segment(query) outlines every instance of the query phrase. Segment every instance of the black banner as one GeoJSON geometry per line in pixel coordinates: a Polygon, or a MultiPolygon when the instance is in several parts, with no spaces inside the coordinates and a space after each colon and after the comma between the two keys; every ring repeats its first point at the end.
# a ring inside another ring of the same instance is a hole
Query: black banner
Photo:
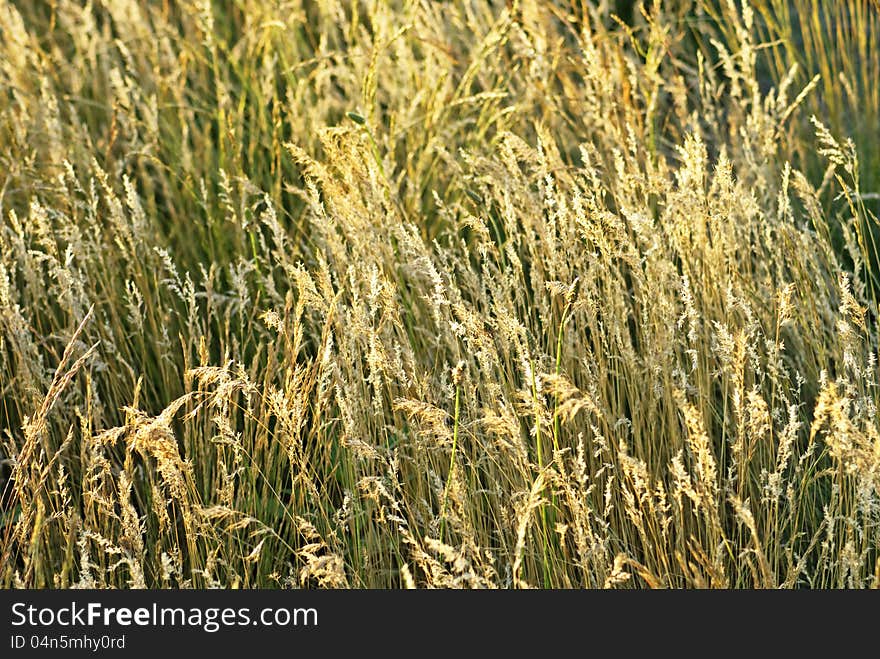
{"type": "Polygon", "coordinates": [[[500,653],[549,655],[561,651],[564,656],[603,656],[612,651],[627,656],[637,648],[680,652],[701,647],[706,655],[730,647],[763,654],[773,640],[788,652],[800,645],[815,650],[825,642],[838,655],[848,644],[865,642],[876,651],[875,624],[879,600],[876,593],[749,592],[469,591],[238,591],[228,590],[196,591],[55,591],[0,590],[0,658],[31,654],[140,656],[145,653],[170,652],[172,657],[187,649],[231,655],[279,648],[283,656],[378,652],[394,655],[500,653]]]}

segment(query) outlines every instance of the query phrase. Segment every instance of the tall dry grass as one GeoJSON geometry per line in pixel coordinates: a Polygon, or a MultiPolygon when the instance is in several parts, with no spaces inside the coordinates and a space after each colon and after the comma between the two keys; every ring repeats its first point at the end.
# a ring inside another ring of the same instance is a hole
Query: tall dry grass
{"type": "MultiPolygon", "coordinates": [[[[848,111],[877,112],[877,96],[865,84],[877,69],[878,48],[849,47],[827,30],[844,14],[784,14],[798,2],[643,3],[627,25],[609,2],[407,2],[135,0],[15,2],[0,2],[0,432],[3,448],[0,584],[7,587],[867,587],[880,585],[880,438],[878,424],[875,222],[864,162],[878,153],[874,131],[849,131],[848,111]],[[804,38],[827,46],[801,49],[788,27],[804,38]],[[829,72],[849,80],[852,93],[828,81],[829,72]]],[[[877,6],[853,0],[847,17],[877,39],[877,6]]]]}

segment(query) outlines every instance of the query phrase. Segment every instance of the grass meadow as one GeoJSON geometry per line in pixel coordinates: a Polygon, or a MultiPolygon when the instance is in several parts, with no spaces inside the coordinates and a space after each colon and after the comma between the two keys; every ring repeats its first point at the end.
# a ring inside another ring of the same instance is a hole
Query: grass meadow
{"type": "Polygon", "coordinates": [[[880,588],[880,462],[878,292],[880,288],[880,3],[876,0],[697,0],[622,2],[599,0],[0,0],[0,588],[880,588]]]}

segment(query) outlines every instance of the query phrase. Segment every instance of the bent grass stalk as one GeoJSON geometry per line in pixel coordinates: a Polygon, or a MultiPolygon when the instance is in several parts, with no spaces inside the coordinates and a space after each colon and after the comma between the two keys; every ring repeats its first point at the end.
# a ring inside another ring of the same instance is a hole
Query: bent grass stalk
{"type": "MultiPolygon", "coordinates": [[[[543,471],[545,466],[544,462],[539,401],[534,363],[530,361],[532,403],[534,412],[536,449],[539,473],[543,471]]],[[[550,538],[547,505],[540,505],[541,525],[541,545],[543,558],[542,567],[544,586],[547,588],[551,587],[550,550],[549,546],[550,538]]]]}
{"type": "Polygon", "coordinates": [[[440,542],[443,543],[446,523],[446,513],[448,501],[449,490],[452,484],[456,462],[459,428],[460,400],[463,366],[460,362],[453,371],[453,381],[455,389],[454,400],[453,437],[450,459],[446,484],[444,488],[443,497],[440,515],[440,542]]]}

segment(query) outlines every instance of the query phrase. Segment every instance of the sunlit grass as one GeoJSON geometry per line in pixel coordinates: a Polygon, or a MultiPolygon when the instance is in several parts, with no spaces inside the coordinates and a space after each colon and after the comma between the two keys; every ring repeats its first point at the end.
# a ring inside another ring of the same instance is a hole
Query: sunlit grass
{"type": "Polygon", "coordinates": [[[60,1],[54,3],[0,2],[0,441],[0,584],[4,587],[872,587],[880,584],[880,429],[877,419],[877,253],[879,10],[874,0],[840,2],[645,2],[630,13],[622,2],[340,2],[60,1]]]}

